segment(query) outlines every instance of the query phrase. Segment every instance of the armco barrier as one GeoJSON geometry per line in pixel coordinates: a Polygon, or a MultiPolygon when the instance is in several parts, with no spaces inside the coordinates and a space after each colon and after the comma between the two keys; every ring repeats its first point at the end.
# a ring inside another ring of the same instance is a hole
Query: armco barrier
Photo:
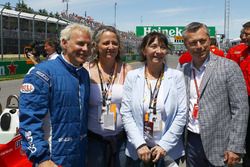
{"type": "Polygon", "coordinates": [[[121,56],[121,60],[124,62],[138,61],[142,60],[140,59],[142,58],[138,55],[135,54],[131,55],[127,55],[121,56]]]}
{"type": "MultiPolygon", "coordinates": [[[[29,60],[17,61],[0,61],[0,78],[12,76],[20,74],[26,74],[31,67],[35,65],[28,59],[29,60]]],[[[126,56],[121,56],[121,60],[125,62],[138,61],[141,59],[139,55],[124,55],[126,56]]]]}
{"type": "Polygon", "coordinates": [[[33,66],[35,66],[28,61],[0,61],[0,78],[10,76],[19,74],[23,74],[27,73],[29,69],[33,66]]]}

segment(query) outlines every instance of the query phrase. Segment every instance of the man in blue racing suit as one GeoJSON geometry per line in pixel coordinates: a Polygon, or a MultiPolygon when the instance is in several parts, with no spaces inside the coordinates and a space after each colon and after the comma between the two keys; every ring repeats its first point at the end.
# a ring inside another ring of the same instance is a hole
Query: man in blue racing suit
{"type": "Polygon", "coordinates": [[[31,69],[25,77],[22,85],[20,89],[20,132],[23,138],[22,142],[22,146],[30,160],[39,167],[52,167],[56,166],[71,167],[85,167],[85,152],[87,144],[87,118],[89,94],[89,77],[88,72],[81,66],[90,54],[91,37],[90,30],[85,26],[77,24],[71,24],[61,31],[60,41],[63,53],[54,60],[44,62],[37,65],[31,69]]]}

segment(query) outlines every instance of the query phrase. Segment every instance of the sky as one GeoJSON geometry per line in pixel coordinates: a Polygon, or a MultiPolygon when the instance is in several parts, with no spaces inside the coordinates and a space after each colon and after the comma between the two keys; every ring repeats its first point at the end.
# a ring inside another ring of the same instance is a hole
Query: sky
{"type": "MultiPolygon", "coordinates": [[[[74,13],[83,16],[86,14],[91,17],[96,21],[109,25],[114,25],[116,22],[116,26],[119,30],[126,31],[131,31],[135,32],[137,26],[184,26],[194,21],[202,22],[209,26],[215,26],[217,34],[224,34],[224,16],[225,0],[69,0],[68,5],[68,9],[69,13],[74,13]]],[[[250,0],[230,0],[230,4],[229,35],[230,39],[234,38],[238,38],[243,24],[248,21],[250,21],[250,0]]],[[[61,12],[66,10],[66,3],[63,3],[62,0],[23,0],[27,5],[37,11],[40,9],[45,9],[49,12],[61,12]]],[[[4,4],[10,2],[12,6],[15,6],[18,0],[0,0],[0,4],[4,4]]]]}

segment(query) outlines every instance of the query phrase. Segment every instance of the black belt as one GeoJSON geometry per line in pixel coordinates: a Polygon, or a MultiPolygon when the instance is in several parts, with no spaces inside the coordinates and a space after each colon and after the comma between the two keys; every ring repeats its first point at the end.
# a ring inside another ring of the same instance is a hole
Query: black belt
{"type": "Polygon", "coordinates": [[[105,142],[106,140],[106,142],[111,140],[112,138],[115,139],[119,140],[126,139],[126,135],[125,131],[121,131],[121,132],[115,135],[104,137],[89,130],[88,131],[88,137],[91,138],[101,141],[105,142]]]}
{"type": "Polygon", "coordinates": [[[198,136],[199,138],[200,134],[192,132],[193,131],[188,130],[188,135],[198,136]]]}

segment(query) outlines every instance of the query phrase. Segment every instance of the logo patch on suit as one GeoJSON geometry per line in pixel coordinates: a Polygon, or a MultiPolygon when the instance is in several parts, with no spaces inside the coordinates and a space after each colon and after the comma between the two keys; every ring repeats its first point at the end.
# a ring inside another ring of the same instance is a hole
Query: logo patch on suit
{"type": "Polygon", "coordinates": [[[23,83],[21,87],[20,88],[20,92],[23,93],[32,93],[35,89],[33,85],[29,83],[23,83]]]}
{"type": "Polygon", "coordinates": [[[49,77],[44,73],[40,71],[36,71],[36,74],[46,81],[47,83],[49,81],[49,77]]]}

